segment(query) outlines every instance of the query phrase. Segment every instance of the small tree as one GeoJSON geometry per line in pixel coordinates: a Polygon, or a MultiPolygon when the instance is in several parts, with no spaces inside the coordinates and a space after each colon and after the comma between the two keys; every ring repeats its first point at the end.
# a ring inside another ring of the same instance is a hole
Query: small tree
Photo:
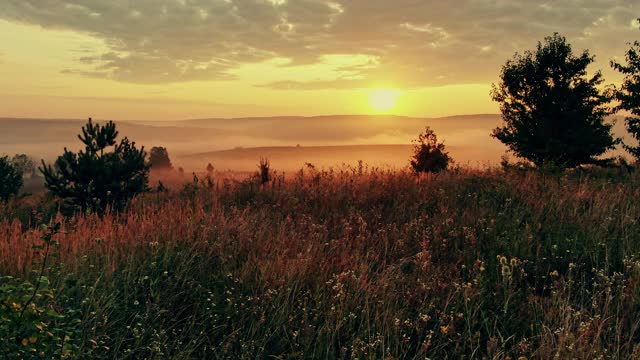
{"type": "Polygon", "coordinates": [[[413,170],[417,173],[437,173],[446,170],[451,160],[447,151],[446,153],[444,143],[438,143],[436,134],[430,127],[426,127],[424,132],[419,135],[418,139],[413,141],[414,145],[412,158],[410,164],[413,170]]]}
{"type": "Polygon", "coordinates": [[[586,51],[575,57],[565,38],[556,33],[538,45],[534,52],[528,51],[521,55],[517,54],[503,66],[499,86],[493,85],[492,96],[493,100],[499,102],[505,126],[496,128],[492,135],[510,148],[517,156],[530,160],[537,166],[547,163],[560,167],[574,167],[584,164],[608,164],[612,159],[596,159],[621,141],[613,138],[611,131],[612,125],[605,122],[605,117],[613,113],[607,105],[612,98],[597,87],[604,82],[600,71],[588,78],[585,70],[595,59],[586,51]]]}
{"type": "Polygon", "coordinates": [[[173,169],[172,163],[171,163],[167,149],[164,147],[152,147],[149,154],[150,161],[152,169],[165,170],[169,170],[173,169]]]}
{"type": "MultiPolygon", "coordinates": [[[[617,109],[622,110],[629,111],[632,116],[626,118],[625,122],[627,130],[635,140],[640,140],[640,41],[635,41],[625,55],[626,61],[626,65],[612,61],[612,67],[624,75],[624,77],[621,88],[616,91],[616,98],[620,103],[617,109]]],[[[625,145],[625,149],[631,153],[637,160],[640,160],[640,147],[625,145]]],[[[637,20],[640,24],[640,19],[637,20]]]]}
{"type": "Polygon", "coordinates": [[[213,174],[214,170],[214,168],[212,164],[210,163],[209,162],[206,168],[206,171],[209,176],[211,176],[213,174]]]}
{"type": "Polygon", "coordinates": [[[16,154],[12,159],[13,164],[17,166],[21,171],[24,177],[30,178],[35,175],[37,167],[35,162],[32,158],[25,154],[16,154]]]}
{"type": "Polygon", "coordinates": [[[138,194],[147,191],[149,166],[146,162],[146,153],[143,148],[137,149],[134,142],[130,142],[126,137],[116,144],[116,139],[118,135],[115,124],[110,120],[105,126],[94,124],[90,118],[88,123],[82,127],[82,134],[77,136],[85,146],[85,150],[74,153],[64,149],[64,154],[58,157],[53,167],[42,162],[40,170],[45,178],[45,185],[51,193],[63,199],[68,208],[95,211],[101,214],[109,207],[116,210],[121,210],[129,200],[138,194]],[[112,147],[112,152],[107,150],[112,147]]]}
{"type": "Polygon", "coordinates": [[[23,175],[19,167],[12,162],[7,156],[0,157],[0,200],[5,201],[12,197],[17,195],[23,184],[23,175]]]}

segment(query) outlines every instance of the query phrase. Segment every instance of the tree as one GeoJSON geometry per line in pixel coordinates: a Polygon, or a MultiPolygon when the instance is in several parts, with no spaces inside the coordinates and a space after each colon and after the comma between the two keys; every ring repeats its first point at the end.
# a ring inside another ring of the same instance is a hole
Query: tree
{"type": "Polygon", "coordinates": [[[214,168],[212,164],[210,163],[209,162],[206,168],[206,171],[208,175],[212,175],[214,171],[214,168]]]}
{"type": "Polygon", "coordinates": [[[35,162],[32,158],[25,154],[16,154],[12,159],[13,164],[17,166],[21,171],[24,176],[29,178],[35,175],[37,167],[35,162]]]}
{"type": "Polygon", "coordinates": [[[135,196],[148,190],[148,178],[149,166],[146,161],[146,153],[143,148],[137,149],[134,142],[130,142],[126,137],[117,143],[118,132],[114,123],[110,120],[106,125],[94,124],[90,118],[87,124],[82,127],[82,134],[77,136],[85,146],[84,150],[74,153],[65,148],[63,154],[57,158],[53,167],[42,162],[40,169],[45,178],[45,185],[50,192],[62,198],[69,209],[79,209],[83,211],[94,211],[102,214],[108,208],[119,210],[123,209],[127,202],[135,196]]]}
{"type": "Polygon", "coordinates": [[[7,156],[0,157],[0,200],[5,201],[12,197],[17,195],[23,184],[23,175],[19,167],[14,164],[7,156]]]}
{"type": "MultiPolygon", "coordinates": [[[[635,140],[640,140],[640,41],[635,41],[627,52],[625,58],[627,63],[623,64],[612,61],[612,67],[624,75],[621,88],[616,90],[616,98],[620,103],[617,109],[628,111],[633,115],[625,118],[625,123],[627,130],[635,140]]],[[[637,160],[640,160],[640,147],[625,145],[625,149],[631,153],[637,160]]],[[[640,19],[637,20],[640,24],[640,19]]]]}
{"type": "Polygon", "coordinates": [[[414,145],[412,158],[410,164],[413,170],[417,173],[437,173],[447,169],[448,166],[451,159],[445,149],[445,145],[442,143],[438,143],[436,133],[428,127],[426,127],[424,132],[419,135],[418,139],[413,141],[414,145]]]}
{"type": "Polygon", "coordinates": [[[586,49],[580,56],[575,56],[565,38],[557,33],[550,37],[546,37],[544,43],[539,43],[535,51],[527,51],[523,55],[517,54],[502,67],[500,85],[493,85],[492,96],[494,101],[499,102],[505,126],[494,129],[492,136],[504,143],[518,156],[530,160],[538,167],[546,163],[560,167],[574,167],[584,164],[608,164],[613,159],[600,159],[596,158],[620,143],[620,139],[614,139],[611,132],[612,124],[605,123],[605,117],[613,113],[607,104],[611,101],[611,96],[597,88],[604,81],[600,71],[589,78],[585,70],[595,60],[586,49]]]}
{"type": "Polygon", "coordinates": [[[173,169],[172,163],[171,163],[167,149],[164,147],[152,147],[149,154],[151,166],[152,168],[160,170],[169,170],[173,169]]]}

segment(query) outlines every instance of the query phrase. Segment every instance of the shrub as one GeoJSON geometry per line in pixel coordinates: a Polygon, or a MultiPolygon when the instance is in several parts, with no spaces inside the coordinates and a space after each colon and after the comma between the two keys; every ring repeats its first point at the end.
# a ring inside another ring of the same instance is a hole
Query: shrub
{"type": "Polygon", "coordinates": [[[438,143],[436,134],[433,130],[426,126],[425,132],[420,134],[417,140],[414,140],[413,156],[410,164],[413,170],[417,173],[437,173],[446,170],[451,160],[448,154],[445,150],[445,145],[442,143],[438,143]]]}
{"type": "Polygon", "coordinates": [[[261,158],[258,167],[259,171],[258,176],[261,184],[265,184],[269,182],[271,179],[271,171],[270,164],[269,160],[265,158],[261,158]]]}

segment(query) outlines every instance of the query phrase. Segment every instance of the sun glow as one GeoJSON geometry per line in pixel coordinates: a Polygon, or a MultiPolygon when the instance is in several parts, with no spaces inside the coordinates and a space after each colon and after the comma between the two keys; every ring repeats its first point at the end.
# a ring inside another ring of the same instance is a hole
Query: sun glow
{"type": "Polygon", "coordinates": [[[400,94],[399,91],[388,89],[375,89],[370,92],[369,97],[369,104],[372,110],[376,112],[381,113],[387,112],[393,110],[397,105],[400,94]]]}

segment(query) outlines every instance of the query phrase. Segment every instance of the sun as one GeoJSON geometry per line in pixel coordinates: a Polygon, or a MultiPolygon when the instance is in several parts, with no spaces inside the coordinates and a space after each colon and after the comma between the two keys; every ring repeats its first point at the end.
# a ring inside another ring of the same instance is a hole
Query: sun
{"type": "Polygon", "coordinates": [[[387,112],[395,108],[398,102],[399,95],[400,95],[399,91],[388,89],[375,89],[370,92],[369,97],[369,104],[372,110],[376,112],[381,113],[387,112]]]}

